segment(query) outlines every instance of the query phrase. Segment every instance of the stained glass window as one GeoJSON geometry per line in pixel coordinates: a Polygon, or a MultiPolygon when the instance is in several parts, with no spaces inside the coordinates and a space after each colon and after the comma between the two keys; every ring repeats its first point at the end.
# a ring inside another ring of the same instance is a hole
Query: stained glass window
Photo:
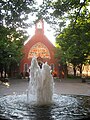
{"type": "Polygon", "coordinates": [[[39,57],[40,56],[42,58],[46,58],[50,59],[50,53],[48,49],[43,43],[39,42],[37,43],[31,47],[30,52],[29,50],[28,58],[32,58],[34,56],[39,57]]]}

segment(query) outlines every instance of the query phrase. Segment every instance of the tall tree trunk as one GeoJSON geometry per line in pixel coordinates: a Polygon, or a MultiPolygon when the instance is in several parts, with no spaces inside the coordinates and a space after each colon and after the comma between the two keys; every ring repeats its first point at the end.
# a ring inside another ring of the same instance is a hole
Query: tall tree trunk
{"type": "Polygon", "coordinates": [[[3,68],[0,72],[1,74],[1,78],[3,78],[3,68]]]}
{"type": "Polygon", "coordinates": [[[73,67],[74,75],[76,78],[76,66],[73,67]]]}
{"type": "Polygon", "coordinates": [[[68,74],[67,65],[66,63],[64,66],[64,78],[67,78],[68,74]]]}
{"type": "Polygon", "coordinates": [[[0,72],[1,76],[0,77],[3,78],[3,66],[4,65],[0,64],[0,72]]]}
{"type": "Polygon", "coordinates": [[[82,78],[82,63],[79,67],[80,71],[80,75],[82,78]]]}

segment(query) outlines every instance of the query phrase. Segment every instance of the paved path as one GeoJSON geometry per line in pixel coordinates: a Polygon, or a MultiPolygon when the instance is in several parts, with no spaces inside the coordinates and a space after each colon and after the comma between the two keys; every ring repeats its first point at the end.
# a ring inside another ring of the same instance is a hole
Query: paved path
{"type": "Polygon", "coordinates": [[[82,95],[86,95],[90,96],[90,84],[86,83],[82,83],[79,79],[79,81],[77,81],[73,80],[75,81],[71,80],[73,81],[69,80],[71,81],[65,80],[64,82],[64,80],[60,82],[55,82],[55,93],[60,94],[69,94],[82,95]]]}
{"type": "MultiPolygon", "coordinates": [[[[90,96],[90,83],[89,85],[86,81],[86,83],[82,83],[81,80],[66,80],[62,79],[64,80],[55,80],[55,86],[54,84],[55,90],[54,88],[54,93],[59,94],[69,94],[82,95],[86,95],[90,96]]],[[[28,86],[28,80],[26,79],[10,79],[9,81],[9,85],[4,83],[0,82],[0,96],[12,94],[19,94],[26,93],[28,86]]]]}

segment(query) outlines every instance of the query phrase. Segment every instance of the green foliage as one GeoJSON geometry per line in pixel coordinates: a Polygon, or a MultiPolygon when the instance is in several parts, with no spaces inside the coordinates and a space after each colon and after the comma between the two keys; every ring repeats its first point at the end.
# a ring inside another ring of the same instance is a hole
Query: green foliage
{"type": "Polygon", "coordinates": [[[88,2],[89,4],[89,0],[83,0],[83,2],[80,2],[80,0],[57,0],[57,1],[53,3],[54,10],[53,15],[56,17],[65,17],[63,18],[67,17],[65,18],[69,17],[69,19],[71,18],[74,19],[72,18],[76,19],[75,18],[77,19],[78,16],[80,16],[82,9],[83,8],[89,5],[88,2]],[[68,13],[67,14],[67,15],[64,14],[68,13]]]}
{"type": "Polygon", "coordinates": [[[89,14],[87,17],[83,19],[80,16],[78,20],[77,18],[77,22],[78,23],[74,24],[74,27],[71,23],[67,28],[64,29],[60,35],[59,34],[57,38],[57,42],[61,47],[62,48],[58,50],[61,51],[62,51],[61,56],[61,61],[66,62],[72,63],[75,66],[82,64],[86,62],[87,58],[90,54],[90,25],[89,14]]]}
{"type": "Polygon", "coordinates": [[[0,23],[4,25],[4,24],[10,28],[11,27],[17,28],[20,27],[27,27],[25,26],[29,24],[25,23],[25,20],[29,19],[28,18],[28,14],[30,13],[32,14],[35,9],[34,4],[35,4],[34,0],[0,0],[0,23]]]}
{"type": "Polygon", "coordinates": [[[18,32],[14,29],[10,29],[3,27],[1,27],[0,32],[0,71],[5,70],[8,72],[12,64],[12,68],[18,65],[22,57],[22,53],[21,51],[23,43],[25,38],[22,34],[18,32]]]}

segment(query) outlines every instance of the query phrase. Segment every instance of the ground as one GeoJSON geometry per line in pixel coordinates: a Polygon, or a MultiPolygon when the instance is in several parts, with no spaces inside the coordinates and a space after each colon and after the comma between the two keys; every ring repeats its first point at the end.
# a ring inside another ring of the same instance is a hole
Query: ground
{"type": "MultiPolygon", "coordinates": [[[[54,82],[54,93],[59,94],[70,94],[81,95],[85,95],[90,96],[90,83],[86,82],[84,83],[83,84],[81,79],[65,79],[67,80],[63,79],[64,80],[57,79],[59,80],[55,79],[54,82]]],[[[13,94],[22,94],[27,92],[28,84],[29,83],[28,79],[10,79],[7,81],[9,81],[8,83],[4,83],[0,81],[0,96],[8,95],[13,94]]]]}

